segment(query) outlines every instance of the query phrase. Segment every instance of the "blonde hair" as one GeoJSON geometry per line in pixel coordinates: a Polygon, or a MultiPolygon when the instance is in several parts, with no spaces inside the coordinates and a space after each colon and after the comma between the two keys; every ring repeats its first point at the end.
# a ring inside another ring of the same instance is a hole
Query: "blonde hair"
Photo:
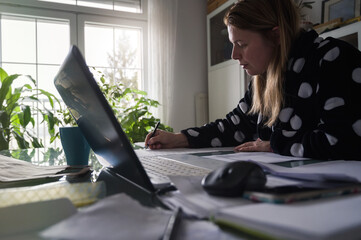
{"type": "Polygon", "coordinates": [[[226,14],[224,18],[224,23],[235,27],[241,29],[259,32],[265,37],[269,37],[269,32],[276,27],[278,27],[279,33],[279,43],[276,47],[274,56],[272,57],[268,67],[267,72],[262,75],[255,75],[253,81],[253,101],[250,113],[257,113],[262,114],[263,118],[267,120],[265,125],[270,126],[276,121],[284,102],[283,90],[284,76],[289,53],[292,43],[297,37],[300,31],[300,17],[299,10],[293,0],[240,0],[232,6],[226,14]]]}

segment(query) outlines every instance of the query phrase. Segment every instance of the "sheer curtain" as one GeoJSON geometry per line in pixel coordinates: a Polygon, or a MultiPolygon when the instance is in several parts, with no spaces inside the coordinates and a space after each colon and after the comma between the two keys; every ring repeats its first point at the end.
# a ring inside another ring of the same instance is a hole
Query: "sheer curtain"
{"type": "Polygon", "coordinates": [[[161,105],[158,109],[153,113],[160,118],[162,122],[169,125],[170,123],[170,116],[172,116],[173,105],[174,77],[175,48],[176,43],[178,0],[153,0],[148,1],[149,17],[148,21],[149,25],[149,87],[148,92],[150,97],[159,101],[161,105]]]}

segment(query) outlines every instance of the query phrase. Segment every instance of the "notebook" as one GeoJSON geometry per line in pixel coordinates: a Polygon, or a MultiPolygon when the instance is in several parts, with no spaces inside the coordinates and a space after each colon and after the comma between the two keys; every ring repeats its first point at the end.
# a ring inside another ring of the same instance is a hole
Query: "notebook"
{"type": "MultiPolygon", "coordinates": [[[[54,80],[55,86],[91,147],[102,165],[106,167],[111,173],[116,175],[144,190],[150,192],[154,192],[160,187],[164,187],[164,183],[170,180],[160,180],[153,176],[151,180],[143,165],[150,165],[140,161],[120,125],[106,99],[100,89],[88,67],[80,51],[76,46],[72,46],[68,54],[54,80]]],[[[209,164],[210,168],[204,165],[201,167],[194,165],[189,160],[184,164],[164,157],[160,160],[152,159],[151,161],[156,169],[162,160],[163,162],[167,160],[170,162],[183,164],[183,167],[189,167],[200,171],[203,175],[220,166],[221,163],[216,163],[210,159],[209,164]]],[[[194,155],[195,162],[198,158],[194,155]]]]}

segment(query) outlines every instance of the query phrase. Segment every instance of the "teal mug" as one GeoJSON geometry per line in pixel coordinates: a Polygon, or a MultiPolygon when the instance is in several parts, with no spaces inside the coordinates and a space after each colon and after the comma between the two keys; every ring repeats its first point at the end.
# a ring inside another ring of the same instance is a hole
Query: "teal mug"
{"type": "Polygon", "coordinates": [[[61,141],[65,155],[67,163],[67,165],[88,165],[90,151],[90,147],[88,143],[82,133],[79,127],[60,127],[59,129],[61,141]]]}

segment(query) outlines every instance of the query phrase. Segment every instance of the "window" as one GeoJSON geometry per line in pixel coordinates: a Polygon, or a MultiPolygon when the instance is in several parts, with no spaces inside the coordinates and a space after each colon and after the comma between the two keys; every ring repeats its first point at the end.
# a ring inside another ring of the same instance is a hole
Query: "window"
{"type": "Polygon", "coordinates": [[[109,1],[111,0],[105,1],[94,1],[68,0],[38,0],[38,1],[59,3],[72,5],[83,6],[96,8],[107,9],[117,11],[123,11],[127,12],[140,13],[141,9],[140,0],[121,0],[109,1]]]}
{"type": "MultiPolygon", "coordinates": [[[[112,81],[122,81],[129,86],[147,90],[145,82],[147,62],[147,55],[142,50],[146,49],[147,21],[140,4],[144,0],[100,1],[52,0],[47,1],[29,0],[0,0],[0,65],[10,74],[18,73],[32,76],[37,82],[39,88],[49,91],[60,98],[53,84],[54,77],[69,50],[70,44],[76,44],[84,54],[87,63],[91,68],[101,72],[112,81]],[[120,12],[114,13],[114,11],[123,11],[126,6],[138,9],[127,13],[120,12]],[[113,7],[108,10],[104,5],[108,5],[113,7]],[[78,6],[69,8],[70,4],[78,6]],[[97,5],[101,2],[104,6],[97,5]]],[[[36,135],[43,139],[43,143],[49,142],[45,127],[37,122],[36,135]]],[[[18,80],[17,84],[21,85],[25,83],[18,80]]]]}
{"type": "MultiPolygon", "coordinates": [[[[30,75],[37,80],[38,87],[56,93],[55,89],[50,78],[55,74],[63,60],[69,48],[70,42],[69,22],[66,20],[45,20],[37,18],[27,18],[2,15],[1,22],[1,50],[2,48],[1,60],[3,68],[10,74],[15,73],[20,73],[30,75]]],[[[17,82],[18,85],[23,84],[23,82],[17,82]]]]}
{"type": "Polygon", "coordinates": [[[102,71],[107,78],[111,81],[118,81],[129,87],[138,88],[142,88],[141,44],[140,40],[141,33],[141,29],[121,27],[119,26],[111,26],[87,23],[85,25],[85,54],[88,65],[102,71]]]}

